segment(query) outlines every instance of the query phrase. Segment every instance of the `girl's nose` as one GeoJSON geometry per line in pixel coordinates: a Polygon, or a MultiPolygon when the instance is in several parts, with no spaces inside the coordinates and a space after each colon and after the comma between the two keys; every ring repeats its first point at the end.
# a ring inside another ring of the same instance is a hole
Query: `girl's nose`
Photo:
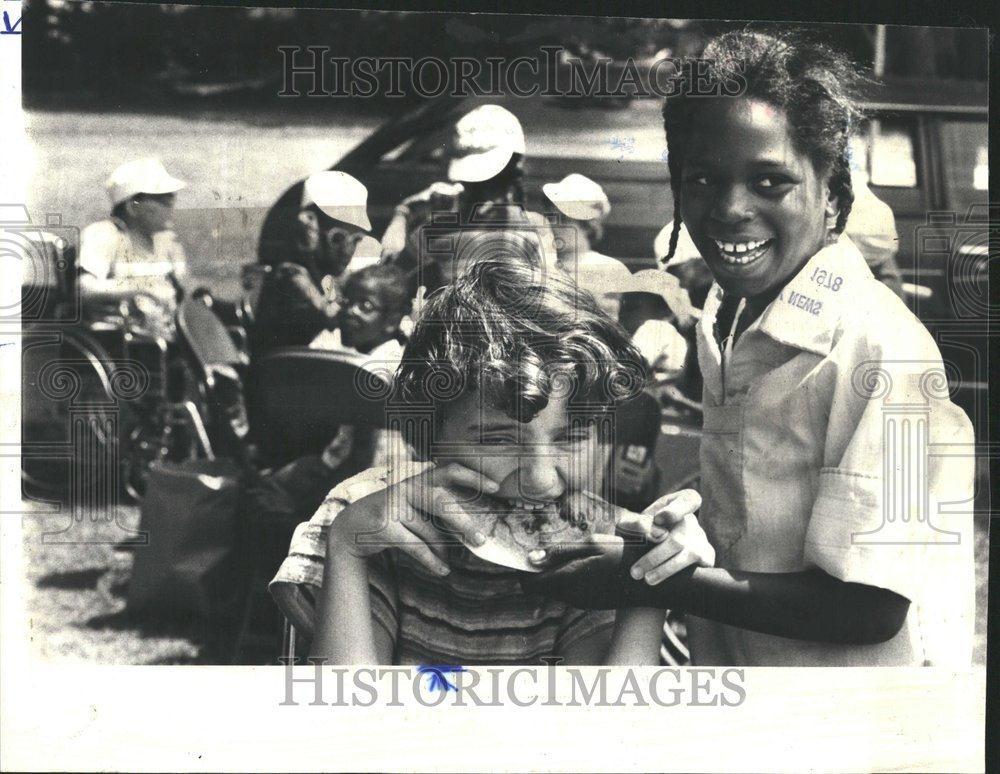
{"type": "Polygon", "coordinates": [[[538,500],[550,500],[558,498],[562,494],[564,489],[563,480],[558,469],[555,457],[542,454],[537,456],[522,458],[519,470],[519,484],[520,494],[527,499],[538,500]]]}
{"type": "Polygon", "coordinates": [[[719,223],[733,224],[752,218],[752,208],[749,201],[748,191],[741,185],[732,185],[721,191],[716,200],[710,216],[719,223]]]}

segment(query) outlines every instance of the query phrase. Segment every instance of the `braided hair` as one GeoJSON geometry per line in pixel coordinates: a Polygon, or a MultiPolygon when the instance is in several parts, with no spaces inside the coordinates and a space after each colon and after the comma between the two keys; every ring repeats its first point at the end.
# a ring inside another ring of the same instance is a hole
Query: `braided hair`
{"type": "Polygon", "coordinates": [[[681,174],[692,114],[705,99],[706,83],[712,88],[745,82],[745,88],[738,96],[761,100],[786,112],[794,147],[809,158],[818,173],[828,173],[830,190],[839,200],[839,212],[833,232],[839,235],[845,227],[854,200],[849,161],[849,141],[851,133],[863,116],[855,101],[864,78],[853,63],[843,54],[821,43],[809,41],[794,33],[765,33],[746,29],[726,33],[712,40],[703,53],[699,68],[691,61],[682,69],[679,94],[664,101],[663,115],[668,151],[668,166],[674,202],[674,220],[665,263],[675,254],[681,225],[681,174]]]}

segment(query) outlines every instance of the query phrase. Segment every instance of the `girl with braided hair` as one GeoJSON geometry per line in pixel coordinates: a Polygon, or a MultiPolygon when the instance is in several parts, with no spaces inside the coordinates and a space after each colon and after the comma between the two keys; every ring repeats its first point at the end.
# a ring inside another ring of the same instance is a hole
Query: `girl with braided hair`
{"type": "Polygon", "coordinates": [[[860,117],[852,96],[861,77],[848,60],[825,45],[743,29],[710,41],[698,66],[684,71],[698,88],[684,88],[663,107],[675,207],[669,254],[673,255],[682,221],[714,277],[696,335],[703,383],[704,427],[700,457],[703,504],[698,517],[716,552],[716,567],[686,566],[658,545],[637,560],[627,549],[613,546],[553,546],[544,561],[545,571],[529,584],[579,607],[651,605],[687,610],[692,661],[699,664],[794,665],[808,666],[969,664],[971,655],[974,592],[971,505],[973,492],[973,456],[945,456],[930,449],[973,448],[972,424],[950,398],[939,349],[926,330],[889,289],[874,279],[859,251],[843,232],[853,201],[848,153],[850,132],[860,117]]]}

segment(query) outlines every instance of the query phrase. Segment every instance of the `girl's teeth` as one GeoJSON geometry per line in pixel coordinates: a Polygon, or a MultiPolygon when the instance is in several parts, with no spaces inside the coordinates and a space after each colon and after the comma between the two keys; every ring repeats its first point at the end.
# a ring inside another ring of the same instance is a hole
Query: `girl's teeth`
{"type": "Polygon", "coordinates": [[[738,264],[745,264],[755,259],[758,255],[756,251],[768,243],[768,240],[761,240],[739,243],[731,243],[714,240],[721,254],[729,263],[738,264]]]}

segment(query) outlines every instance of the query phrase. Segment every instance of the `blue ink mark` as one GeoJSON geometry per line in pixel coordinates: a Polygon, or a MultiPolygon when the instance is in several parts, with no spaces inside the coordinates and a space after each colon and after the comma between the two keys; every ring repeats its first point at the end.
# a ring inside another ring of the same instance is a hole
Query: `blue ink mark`
{"type": "Polygon", "coordinates": [[[661,159],[665,162],[667,162],[669,158],[669,150],[665,148],[661,154],[661,159]]]}
{"type": "Polygon", "coordinates": [[[0,31],[0,35],[4,35],[13,34],[18,35],[23,34],[19,28],[22,20],[20,16],[12,27],[9,15],[7,11],[2,12],[3,29],[0,31]]]}
{"type": "Polygon", "coordinates": [[[465,671],[464,667],[460,666],[434,665],[422,665],[417,668],[418,674],[425,674],[430,675],[429,690],[442,690],[444,691],[453,690],[457,692],[457,687],[449,681],[445,676],[446,673],[457,673],[465,671]]]}

